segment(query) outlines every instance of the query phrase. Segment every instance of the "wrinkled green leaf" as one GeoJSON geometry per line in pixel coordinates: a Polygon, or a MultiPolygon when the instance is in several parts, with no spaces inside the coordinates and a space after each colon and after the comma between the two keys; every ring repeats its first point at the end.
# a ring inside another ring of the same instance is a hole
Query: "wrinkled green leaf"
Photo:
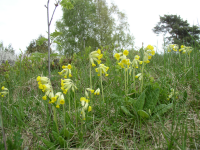
{"type": "Polygon", "coordinates": [[[121,109],[126,115],[133,116],[130,112],[125,106],[121,106],[121,109]]]}
{"type": "Polygon", "coordinates": [[[148,86],[145,93],[146,95],[144,107],[144,110],[149,110],[149,109],[153,112],[157,104],[159,96],[159,91],[160,93],[159,88],[155,88],[155,90],[152,86],[148,86]]]}
{"type": "Polygon", "coordinates": [[[173,107],[173,103],[171,103],[167,105],[165,104],[161,104],[155,108],[154,113],[155,111],[156,115],[162,115],[167,112],[167,111],[173,107]]]}
{"type": "Polygon", "coordinates": [[[149,118],[149,114],[143,110],[138,110],[138,115],[143,118],[148,119],[149,118]]]}
{"type": "Polygon", "coordinates": [[[136,108],[136,110],[142,110],[145,102],[145,91],[142,92],[142,93],[138,98],[135,104],[134,108],[136,108]]]}

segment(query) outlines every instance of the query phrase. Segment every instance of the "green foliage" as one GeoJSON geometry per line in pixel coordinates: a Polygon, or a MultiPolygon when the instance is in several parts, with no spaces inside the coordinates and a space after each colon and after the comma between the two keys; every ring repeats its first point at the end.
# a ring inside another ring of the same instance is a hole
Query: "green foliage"
{"type": "Polygon", "coordinates": [[[33,40],[32,40],[27,48],[26,53],[29,54],[36,52],[44,53],[48,52],[48,44],[47,40],[48,41],[46,37],[45,39],[45,37],[41,35],[37,38],[39,39],[33,40]]]}
{"type": "Polygon", "coordinates": [[[69,9],[73,9],[74,7],[72,3],[71,4],[70,0],[62,0],[60,3],[60,5],[64,8],[69,9]]]}
{"type": "Polygon", "coordinates": [[[135,109],[138,110],[142,110],[145,102],[145,95],[146,97],[145,92],[144,90],[142,93],[138,98],[135,104],[134,105],[135,109]]]}
{"type": "Polygon", "coordinates": [[[124,13],[120,12],[116,5],[112,4],[113,5],[109,8],[105,1],[106,0],[96,1],[90,0],[84,1],[80,0],[76,0],[71,3],[74,5],[74,9],[69,10],[67,9],[63,9],[63,18],[59,21],[57,21],[56,26],[59,31],[64,33],[55,40],[62,44],[57,47],[60,53],[66,55],[73,56],[73,53],[80,52],[83,54],[84,48],[90,46],[95,49],[99,47],[108,45],[117,44],[121,46],[126,46],[133,45],[133,37],[129,33],[129,26],[126,19],[126,15],[124,13]],[[113,15],[117,15],[117,19],[114,18],[113,15]],[[116,23],[118,19],[119,23],[116,23]]]}
{"type": "Polygon", "coordinates": [[[13,47],[12,48],[12,44],[10,44],[6,47],[4,47],[3,42],[0,42],[0,52],[8,52],[14,55],[15,53],[15,51],[13,47]]]}
{"type": "MultiPolygon", "coordinates": [[[[7,137],[7,142],[6,140],[7,148],[9,150],[21,150],[23,141],[22,136],[20,133],[20,131],[16,132],[15,131],[13,137],[7,137]]],[[[1,141],[0,143],[0,149],[3,150],[5,149],[3,148],[5,148],[3,143],[1,141]]]]}
{"type": "Polygon", "coordinates": [[[183,44],[187,46],[195,45],[196,42],[198,46],[199,42],[197,42],[199,39],[200,31],[198,26],[194,26],[194,24],[191,28],[189,24],[186,19],[185,22],[180,16],[174,15],[166,15],[162,16],[164,17],[160,16],[160,22],[154,27],[153,32],[157,34],[163,33],[166,34],[170,34],[170,36],[166,38],[169,40],[164,42],[171,42],[175,44],[178,44],[179,46],[183,44]]]}
{"type": "Polygon", "coordinates": [[[159,94],[160,92],[159,88],[155,88],[150,85],[151,86],[147,86],[145,94],[146,95],[144,107],[144,111],[145,110],[149,111],[147,110],[153,111],[155,108],[159,99],[157,98],[159,98],[159,94]]]}
{"type": "Polygon", "coordinates": [[[167,105],[168,104],[160,104],[158,105],[160,90],[160,89],[151,85],[148,85],[146,88],[137,99],[138,100],[135,100],[131,98],[129,98],[129,100],[133,106],[131,109],[133,108],[133,110],[126,109],[129,107],[127,106],[121,106],[121,110],[128,116],[130,116],[134,118],[133,116],[135,116],[132,114],[138,115],[142,118],[144,119],[148,119],[151,117],[155,117],[158,115],[162,115],[168,111],[168,110],[172,108],[173,104],[171,103],[167,105]],[[131,113],[132,111],[133,113],[133,114],[131,113]]]}

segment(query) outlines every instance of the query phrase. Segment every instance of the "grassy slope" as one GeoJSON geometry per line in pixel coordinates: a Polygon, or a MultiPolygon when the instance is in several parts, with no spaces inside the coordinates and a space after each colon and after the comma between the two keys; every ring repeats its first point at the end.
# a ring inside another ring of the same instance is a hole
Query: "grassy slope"
{"type": "MultiPolygon", "coordinates": [[[[74,102],[72,101],[72,123],[68,122],[67,127],[75,134],[70,141],[72,148],[75,143],[79,148],[98,149],[185,149],[200,149],[200,97],[199,76],[200,72],[199,65],[199,53],[191,52],[190,64],[187,64],[187,68],[184,67],[185,59],[183,54],[180,59],[178,54],[170,54],[160,55],[156,54],[146,68],[146,74],[149,73],[151,77],[154,77],[154,82],[150,82],[147,78],[144,83],[146,86],[150,84],[159,87],[161,92],[159,101],[163,103],[170,103],[166,100],[169,93],[169,89],[172,88],[179,92],[179,97],[176,101],[180,101],[184,99],[184,92],[187,97],[186,103],[178,105],[178,103],[163,116],[143,121],[137,118],[133,118],[124,114],[119,107],[127,104],[124,100],[124,80],[123,71],[115,68],[116,61],[112,56],[108,56],[107,61],[104,57],[103,63],[111,68],[108,70],[109,76],[103,79],[104,92],[106,104],[102,103],[102,96],[93,96],[91,103],[93,107],[92,113],[88,113],[89,118],[84,123],[83,128],[84,134],[83,138],[79,138],[80,133],[79,130],[81,122],[79,119],[78,129],[76,129],[70,124],[75,123],[74,116],[74,102]]],[[[20,67],[20,74],[17,75],[10,71],[9,76],[10,84],[4,85],[10,89],[9,99],[5,98],[1,98],[1,105],[6,136],[14,141],[14,132],[22,136],[23,142],[22,147],[28,147],[31,149],[39,149],[38,146],[43,144],[41,137],[49,140],[49,134],[53,129],[51,115],[49,114],[46,102],[42,100],[43,93],[38,88],[36,78],[39,75],[48,76],[47,67],[42,70],[25,71],[20,67]]],[[[72,78],[78,88],[76,92],[76,100],[80,111],[80,103],[80,97],[84,96],[84,90],[90,86],[88,58],[83,58],[82,62],[79,57],[74,62],[72,72],[73,76],[72,78]]],[[[53,70],[51,81],[55,92],[60,91],[60,77],[57,72],[61,70],[53,70]]],[[[92,77],[93,85],[94,89],[100,88],[100,81],[93,68],[92,77]]],[[[58,121],[61,129],[63,120],[62,113],[62,108],[58,113],[58,121]]],[[[133,93],[131,86],[131,80],[129,77],[129,94],[133,93]]],[[[0,79],[2,81],[6,80],[1,74],[0,79]]],[[[139,88],[139,83],[137,80],[136,87],[139,88]]],[[[1,139],[3,134],[0,134],[1,139]]]]}

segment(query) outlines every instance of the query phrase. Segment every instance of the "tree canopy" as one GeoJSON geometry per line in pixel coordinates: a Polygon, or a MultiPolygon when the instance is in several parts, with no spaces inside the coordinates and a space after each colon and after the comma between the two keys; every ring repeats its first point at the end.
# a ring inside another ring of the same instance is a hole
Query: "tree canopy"
{"type": "Polygon", "coordinates": [[[33,40],[32,40],[27,48],[26,53],[29,54],[33,53],[34,52],[47,53],[48,51],[48,45],[47,40],[43,40],[43,39],[47,39],[43,36],[41,35],[37,38],[39,39],[33,40]],[[38,41],[44,41],[40,44],[38,44],[38,41]]]}
{"type": "Polygon", "coordinates": [[[125,14],[119,11],[116,5],[112,4],[109,8],[105,0],[100,0],[96,1],[92,0],[74,0],[72,3],[74,8],[70,10],[63,8],[63,16],[61,20],[57,21],[56,26],[58,31],[64,33],[59,36],[56,40],[61,43],[58,47],[59,52],[63,54],[72,56],[74,52],[83,51],[85,47],[90,46],[95,49],[101,46],[104,46],[112,44],[118,44],[121,46],[126,46],[133,45],[133,37],[129,33],[129,26],[126,20],[127,18],[125,14]]]}
{"type": "Polygon", "coordinates": [[[12,44],[10,44],[6,47],[4,47],[3,42],[0,42],[0,52],[8,52],[12,54],[15,54],[15,51],[13,47],[12,48],[12,44]]]}
{"type": "Polygon", "coordinates": [[[167,40],[166,42],[175,44],[182,45],[182,44],[190,46],[196,44],[194,43],[198,43],[200,32],[199,27],[194,25],[192,26],[191,27],[187,21],[188,20],[183,20],[180,16],[174,15],[166,15],[162,16],[164,17],[160,16],[160,20],[157,24],[153,29],[153,32],[157,34],[159,34],[163,33],[164,35],[168,34],[171,35],[166,38],[167,40]]]}

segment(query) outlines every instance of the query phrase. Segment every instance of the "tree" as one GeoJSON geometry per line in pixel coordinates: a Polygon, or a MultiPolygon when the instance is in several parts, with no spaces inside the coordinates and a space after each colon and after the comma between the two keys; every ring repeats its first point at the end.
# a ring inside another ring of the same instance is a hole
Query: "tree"
{"type": "Polygon", "coordinates": [[[104,46],[112,44],[117,44],[126,45],[133,44],[133,37],[129,34],[128,25],[126,21],[126,15],[120,12],[116,5],[112,4],[110,8],[108,6],[105,0],[100,0],[96,1],[92,0],[74,0],[73,3],[74,9],[71,10],[63,9],[63,16],[61,20],[57,21],[56,26],[59,31],[64,33],[56,39],[62,44],[57,47],[61,54],[72,56],[74,52],[83,52],[85,47],[89,47],[90,46],[94,49],[101,47],[99,46],[104,46]],[[114,15],[118,17],[115,19],[114,15]],[[117,23],[117,19],[119,20],[117,23]]]}
{"type": "Polygon", "coordinates": [[[34,52],[47,53],[48,51],[48,45],[47,41],[43,41],[43,43],[41,45],[37,44],[37,41],[41,41],[40,40],[45,38],[45,37],[41,35],[37,38],[39,39],[33,40],[32,40],[27,48],[26,53],[29,54],[33,53],[34,52]]]}
{"type": "Polygon", "coordinates": [[[6,47],[4,47],[3,42],[0,42],[0,52],[8,52],[14,55],[15,53],[15,51],[13,47],[12,48],[12,44],[10,44],[6,47]]]}
{"type": "Polygon", "coordinates": [[[166,43],[167,42],[168,43],[170,42],[174,44],[182,45],[182,44],[190,46],[196,44],[194,43],[198,43],[200,31],[198,27],[193,25],[191,28],[189,24],[186,19],[185,21],[179,17],[181,16],[173,15],[166,15],[162,16],[164,17],[160,16],[160,22],[153,28],[153,32],[157,34],[157,35],[163,33],[164,35],[169,34],[171,35],[165,39],[167,39],[166,43]]]}

